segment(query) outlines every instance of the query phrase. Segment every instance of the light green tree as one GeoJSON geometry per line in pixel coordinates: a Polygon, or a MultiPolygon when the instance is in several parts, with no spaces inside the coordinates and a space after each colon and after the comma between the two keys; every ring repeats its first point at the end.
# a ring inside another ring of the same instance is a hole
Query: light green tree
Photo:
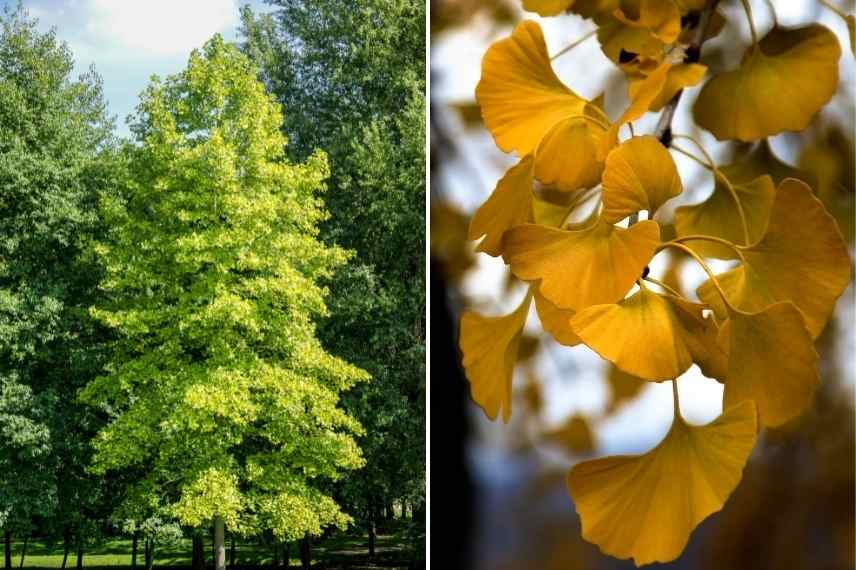
{"type": "Polygon", "coordinates": [[[216,568],[225,566],[224,525],[244,534],[270,529],[279,538],[290,540],[321,533],[327,525],[345,526],[351,520],[321,488],[320,482],[337,479],[342,472],[364,464],[354,437],[362,432],[361,426],[338,406],[340,394],[368,374],[327,353],[316,338],[314,320],[326,314],[322,281],[349,257],[347,251],[319,242],[317,226],[327,216],[321,197],[328,171],[324,153],[317,152],[300,165],[285,159],[281,108],[256,79],[257,71],[245,56],[217,36],[192,54],[186,70],[161,82],[155,78],[143,94],[132,129],[139,143],[126,149],[128,180],[120,198],[103,200],[103,213],[112,228],[108,238],[94,247],[108,274],[101,284],[105,300],[90,310],[94,317],[115,330],[114,356],[105,373],[85,388],[82,398],[110,414],[111,419],[95,440],[95,472],[129,468],[142,469],[141,478],[134,483],[182,524],[195,527],[214,523],[216,568]]]}

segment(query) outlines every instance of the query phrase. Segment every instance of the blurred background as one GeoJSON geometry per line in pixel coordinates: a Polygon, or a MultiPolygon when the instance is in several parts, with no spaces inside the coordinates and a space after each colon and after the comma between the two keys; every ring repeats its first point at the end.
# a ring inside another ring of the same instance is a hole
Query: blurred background
{"type": "MultiPolygon", "coordinates": [[[[664,436],[673,418],[670,384],[642,383],[618,373],[585,346],[564,348],[541,331],[536,315],[530,314],[514,380],[514,411],[510,423],[490,422],[470,399],[457,348],[458,319],[462,310],[473,309],[487,315],[506,314],[522,300],[526,287],[511,277],[501,260],[475,253],[475,243],[465,240],[470,217],[517,158],[501,153],[484,127],[474,97],[483,55],[491,43],[507,36],[522,18],[540,21],[551,55],[596,28],[592,22],[571,14],[547,19],[523,12],[520,0],[435,0],[431,2],[431,436],[431,558],[443,567],[482,570],[509,569],[633,569],[633,564],[608,557],[580,538],[579,520],[565,488],[564,477],[573,463],[607,454],[646,452],[664,436]]],[[[822,385],[809,412],[780,429],[763,431],[740,483],[723,510],[699,525],[679,560],[650,568],[689,569],[854,569],[854,388],[856,384],[854,291],[851,283],[817,345],[822,385]]],[[[753,15],[760,36],[775,24],[791,27],[818,21],[834,31],[842,43],[839,91],[804,133],[773,136],[764,147],[719,142],[693,124],[690,111],[700,86],[685,91],[673,123],[673,131],[697,136],[720,165],[750,157],[809,182],[836,220],[854,256],[854,86],[856,69],[844,20],[815,0],[752,1],[753,15]]],[[[591,99],[605,91],[605,111],[614,120],[627,104],[625,76],[602,54],[596,37],[591,37],[552,63],[559,77],[579,95],[591,99]]],[[[718,9],[727,21],[720,35],[704,44],[701,61],[714,73],[735,67],[751,40],[739,0],[722,0],[718,9]]],[[[707,423],[721,413],[722,386],[692,369],[679,380],[682,414],[692,423],[707,423]]],[[[675,207],[704,200],[713,188],[712,176],[692,161],[673,152],[686,192],[657,213],[658,221],[668,223],[675,207]]],[[[660,254],[652,265],[652,274],[678,280],[690,297],[705,277],[694,265],[660,254]]],[[[634,123],[636,134],[652,133],[658,114],[652,112],[634,123]]],[[[838,2],[833,5],[852,15],[854,2],[838,2]]],[[[728,262],[713,262],[715,272],[728,268],[728,262]]]]}

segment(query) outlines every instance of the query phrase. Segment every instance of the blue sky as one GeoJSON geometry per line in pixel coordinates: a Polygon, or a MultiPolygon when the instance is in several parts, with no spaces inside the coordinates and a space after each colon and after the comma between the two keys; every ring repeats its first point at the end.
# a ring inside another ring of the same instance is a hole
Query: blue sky
{"type": "MultiPolygon", "coordinates": [[[[248,3],[257,12],[270,10],[260,0],[26,0],[22,4],[45,30],[56,28],[58,36],[68,44],[74,55],[78,72],[84,72],[92,63],[103,79],[105,95],[112,114],[117,116],[117,131],[124,136],[129,133],[124,119],[136,106],[138,96],[153,74],[163,76],[180,71],[186,65],[189,53],[219,31],[227,40],[236,40],[240,23],[239,8],[248,3]]],[[[0,5],[14,5],[18,0],[0,0],[0,5]]]]}

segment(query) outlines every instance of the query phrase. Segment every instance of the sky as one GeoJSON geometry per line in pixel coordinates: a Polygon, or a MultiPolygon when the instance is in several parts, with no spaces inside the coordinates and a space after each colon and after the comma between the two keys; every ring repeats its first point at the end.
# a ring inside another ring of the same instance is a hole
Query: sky
{"type": "MultiPolygon", "coordinates": [[[[227,41],[237,39],[240,22],[239,9],[248,3],[255,12],[271,10],[259,0],[24,0],[23,5],[37,19],[43,30],[56,29],[58,37],[68,44],[76,60],[76,73],[82,73],[93,65],[104,81],[104,90],[111,114],[116,116],[117,133],[121,135],[130,134],[125,119],[136,107],[139,94],[145,87],[153,74],[164,76],[178,72],[185,67],[190,53],[216,33],[220,33],[227,41]]],[[[17,0],[0,0],[0,5],[14,6],[17,0]]]]}

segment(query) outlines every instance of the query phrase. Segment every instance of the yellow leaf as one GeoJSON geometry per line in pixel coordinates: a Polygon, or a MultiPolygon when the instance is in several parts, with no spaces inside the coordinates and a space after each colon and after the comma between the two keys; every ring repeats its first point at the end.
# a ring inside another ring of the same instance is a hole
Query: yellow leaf
{"type": "Polygon", "coordinates": [[[554,337],[556,341],[566,346],[575,346],[581,342],[570,326],[570,320],[575,314],[574,310],[565,309],[561,309],[544,297],[536,289],[534,295],[536,310],[543,329],[554,337]]]}
{"type": "Polygon", "coordinates": [[[665,44],[648,30],[644,28],[630,26],[610,16],[602,15],[597,17],[595,21],[598,25],[597,36],[601,49],[605,56],[627,73],[633,74],[650,72],[659,65],[665,55],[665,44]]]}
{"type": "Polygon", "coordinates": [[[587,102],[561,83],[552,68],[540,26],[535,21],[523,21],[514,30],[511,37],[494,43],[487,51],[482,62],[482,75],[476,89],[476,97],[481,109],[484,122],[500,149],[506,152],[516,151],[521,157],[534,152],[542,138],[556,123],[571,117],[580,116],[584,113],[587,102]]]}
{"type": "Polygon", "coordinates": [[[532,295],[528,292],[522,303],[510,314],[498,317],[486,317],[473,312],[466,312],[462,315],[459,344],[463,357],[462,362],[466,376],[470,383],[472,399],[481,407],[489,419],[495,420],[501,408],[503,421],[507,423],[511,415],[512,377],[517,358],[522,331],[528,315],[532,295]]]}
{"type": "Polygon", "coordinates": [[[629,138],[607,156],[603,178],[603,208],[602,217],[609,222],[617,222],[634,213],[644,210],[648,210],[648,217],[652,218],[654,214],[662,204],[681,193],[682,185],[672,156],[656,137],[648,135],[629,138]]]}
{"type": "Polygon", "coordinates": [[[619,0],[576,0],[572,6],[570,11],[579,15],[584,18],[593,18],[601,14],[611,13],[619,5],[619,0]]]}
{"type": "Polygon", "coordinates": [[[838,61],[841,51],[837,38],[830,30],[818,24],[794,29],[775,28],[755,46],[749,47],[738,69],[714,76],[702,89],[694,106],[695,121],[720,140],[734,139],[753,141],[785,131],[801,131],[807,127],[812,118],[833,95],[838,83],[838,61]]]}
{"type": "Polygon", "coordinates": [[[591,452],[594,448],[594,436],[587,420],[583,416],[575,415],[570,417],[567,421],[555,430],[548,431],[543,434],[545,438],[560,445],[565,450],[578,454],[583,454],[591,452]]]}
{"type": "Polygon", "coordinates": [[[773,183],[777,186],[784,178],[796,178],[802,180],[811,187],[816,187],[816,177],[804,170],[799,169],[784,162],[775,155],[770,146],[768,139],[764,139],[754,146],[752,150],[733,163],[718,168],[732,183],[739,184],[747,183],[767,173],[772,179],[773,183]]]}
{"type": "Polygon", "coordinates": [[[646,113],[657,96],[664,86],[668,72],[671,66],[670,62],[663,62],[643,80],[631,85],[630,91],[630,103],[628,107],[618,120],[612,124],[607,132],[601,139],[599,146],[599,157],[606,157],[610,150],[617,144],[618,132],[621,125],[637,119],[646,113]]]}
{"type": "Polygon", "coordinates": [[[791,302],[780,302],[756,313],[732,312],[720,331],[719,343],[729,346],[728,370],[725,382],[724,406],[730,406],[749,399],[756,403],[761,426],[778,426],[801,413],[809,404],[814,391],[820,380],[816,367],[817,356],[811,336],[798,309],[791,302]]]}
{"type": "MultiPolygon", "coordinates": [[[[682,63],[672,66],[669,70],[662,89],[654,99],[650,105],[650,110],[655,112],[660,110],[682,89],[696,85],[704,78],[707,69],[706,65],[682,63]]],[[[633,79],[632,84],[639,81],[642,79],[633,79]]]]}
{"type": "Polygon", "coordinates": [[[754,445],[756,436],[756,409],[750,401],[726,409],[714,422],[704,426],[692,426],[685,423],[677,413],[670,430],[663,441],[648,453],[636,456],[616,456],[578,463],[568,474],[567,485],[581,519],[583,538],[599,546],[604,553],[622,559],[632,558],[637,566],[654,562],[668,562],[678,557],[686,545],[692,531],[708,516],[720,510],[741,479],[743,469],[754,445]]]}
{"type": "Polygon", "coordinates": [[[566,11],[570,7],[574,4],[574,0],[523,0],[523,9],[530,12],[534,12],[542,16],[554,16],[566,11]]]}
{"type": "Polygon", "coordinates": [[[629,1],[625,0],[620,3],[620,7],[614,11],[614,15],[616,19],[629,26],[648,30],[656,38],[667,44],[673,43],[677,38],[681,30],[681,14],[673,0],[635,0],[629,1]]]}
{"type": "Polygon", "coordinates": [[[624,297],[652,257],[659,242],[659,228],[656,222],[648,220],[638,223],[627,229],[618,228],[599,219],[589,228],[569,231],[528,224],[514,228],[506,233],[503,257],[516,276],[527,281],[541,280],[540,293],[561,308],[579,310],[592,304],[615,302],[624,297]]]}
{"type": "Polygon", "coordinates": [[[500,180],[491,196],[478,208],[470,222],[468,237],[471,241],[486,236],[477,249],[495,257],[502,253],[502,238],[507,229],[529,222],[533,220],[533,160],[531,155],[524,158],[506,172],[500,180]]]}
{"type": "Polygon", "coordinates": [[[594,186],[599,182],[603,167],[603,161],[597,159],[597,146],[606,129],[597,124],[605,121],[604,113],[592,105],[587,103],[584,113],[591,121],[576,117],[560,121],[547,132],[537,148],[535,162],[535,176],[541,183],[554,186],[557,190],[570,191],[594,186]]]}
{"type": "Polygon", "coordinates": [[[571,210],[571,206],[561,204],[557,204],[547,200],[543,200],[535,197],[532,204],[533,208],[534,220],[536,224],[554,227],[562,227],[571,210]]]}
{"type": "MultiPolygon", "coordinates": [[[[735,201],[727,187],[723,173],[716,172],[713,193],[704,201],[695,205],[678,207],[675,211],[674,224],[679,237],[696,234],[718,237],[739,245],[746,245],[742,224],[735,201]]],[[[775,190],[772,179],[765,175],[759,177],[748,183],[738,184],[732,183],[746,217],[750,242],[759,239],[767,227],[774,198],[775,190]]],[[[734,251],[726,245],[709,242],[698,241],[692,243],[693,250],[704,256],[731,260],[735,255],[734,251]]]]}
{"type": "Polygon", "coordinates": [[[614,365],[610,365],[607,379],[610,389],[610,401],[606,411],[611,412],[617,409],[619,405],[635,397],[647,383],[647,381],[627,373],[623,371],[614,365]]]}
{"type": "MultiPolygon", "coordinates": [[[[834,220],[804,182],[788,178],[779,185],[766,233],[758,242],[744,250],[745,263],[717,277],[730,301],[739,309],[747,311],[759,311],[779,301],[792,301],[804,316],[807,328],[815,338],[820,334],[833,311],[836,301],[846,288],[850,280],[850,259],[847,248],[834,220]]],[[[700,299],[708,303],[721,318],[726,318],[727,312],[712,283],[708,281],[701,285],[697,291],[700,299]]]]}
{"type": "Polygon", "coordinates": [[[705,343],[711,338],[706,334],[709,324],[701,314],[705,306],[685,301],[669,295],[659,295],[643,287],[631,296],[614,304],[594,305],[581,310],[570,321],[572,329],[585,344],[626,373],[648,380],[670,380],[678,377],[690,367],[695,359],[704,360],[709,350],[705,343]]]}

